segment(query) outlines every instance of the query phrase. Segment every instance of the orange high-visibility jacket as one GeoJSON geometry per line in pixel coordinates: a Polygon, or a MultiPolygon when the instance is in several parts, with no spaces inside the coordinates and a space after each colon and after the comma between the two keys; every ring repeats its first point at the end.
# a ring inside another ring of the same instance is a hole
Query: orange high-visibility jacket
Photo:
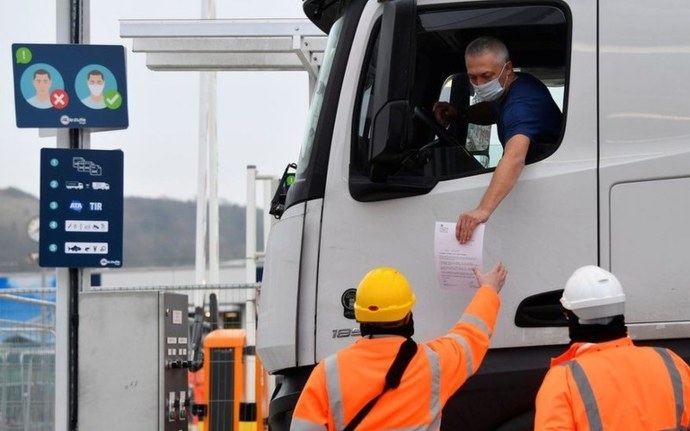
{"type": "Polygon", "coordinates": [[[600,431],[617,430],[633,431],[686,430],[690,423],[690,367],[679,357],[667,349],[635,346],[630,338],[626,337],[599,344],[574,343],[566,353],[554,359],[537,396],[535,431],[557,430],[600,431]]]}
{"type": "MultiPolygon", "coordinates": [[[[427,343],[419,343],[419,348],[403,375],[400,386],[385,393],[357,428],[358,431],[404,430],[438,430],[441,422],[441,411],[448,398],[477,370],[487,351],[501,301],[495,290],[489,287],[481,287],[456,325],[445,335],[427,343]]],[[[363,338],[317,365],[310,376],[299,399],[293,415],[291,431],[341,431],[367,403],[383,390],[385,376],[405,338],[398,336],[363,338]]]]}

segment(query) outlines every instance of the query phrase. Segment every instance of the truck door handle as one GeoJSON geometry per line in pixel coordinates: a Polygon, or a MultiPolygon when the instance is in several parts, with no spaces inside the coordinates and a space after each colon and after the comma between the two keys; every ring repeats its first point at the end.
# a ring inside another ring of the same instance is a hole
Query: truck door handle
{"type": "Polygon", "coordinates": [[[515,317],[515,325],[519,327],[563,327],[568,326],[568,322],[564,314],[563,309],[560,303],[560,299],[563,293],[562,289],[537,294],[527,297],[519,305],[515,317]]]}

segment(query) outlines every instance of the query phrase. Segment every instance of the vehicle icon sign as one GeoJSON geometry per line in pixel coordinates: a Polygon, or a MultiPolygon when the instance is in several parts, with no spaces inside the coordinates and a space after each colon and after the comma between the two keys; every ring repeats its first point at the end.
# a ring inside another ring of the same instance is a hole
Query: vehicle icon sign
{"type": "Polygon", "coordinates": [[[92,176],[102,176],[102,170],[101,166],[91,161],[86,160],[82,157],[73,157],[72,165],[78,172],[83,173],[88,173],[92,176]]]}
{"type": "Polygon", "coordinates": [[[68,248],[69,251],[78,252],[76,251],[81,251],[81,248],[79,246],[75,245],[73,246],[68,248]]]}
{"type": "Polygon", "coordinates": [[[80,190],[84,189],[84,184],[80,182],[76,181],[68,181],[64,184],[66,185],[66,189],[71,190],[80,190]]]}
{"type": "Polygon", "coordinates": [[[95,190],[109,190],[110,188],[109,184],[105,182],[93,182],[92,185],[92,189],[95,190]]]}

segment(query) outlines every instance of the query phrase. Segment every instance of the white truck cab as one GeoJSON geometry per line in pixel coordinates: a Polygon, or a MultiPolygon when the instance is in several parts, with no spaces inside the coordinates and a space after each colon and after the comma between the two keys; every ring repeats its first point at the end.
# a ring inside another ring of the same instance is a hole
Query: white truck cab
{"type": "Polygon", "coordinates": [[[259,303],[258,352],[269,371],[282,377],[272,401],[269,421],[272,430],[287,430],[297,398],[313,364],[351,343],[359,333],[351,309],[352,290],[363,275],[374,266],[396,266],[409,277],[417,293],[415,340],[424,341],[446,333],[472,298],[474,292],[441,290],[434,270],[433,235],[435,221],[455,221],[460,213],[476,207],[502,154],[493,127],[454,124],[448,131],[435,126],[429,111],[441,99],[463,107],[475,102],[465,73],[464,48],[481,34],[497,37],[507,45],[515,68],[544,81],[563,113],[562,133],[550,151],[527,164],[516,187],[487,222],[483,256],[486,263],[505,262],[510,272],[491,349],[479,372],[445,405],[442,430],[530,430],[534,397],[551,358],[561,352],[568,339],[558,299],[567,277],[579,266],[595,263],[616,273],[627,294],[626,317],[631,335],[640,342],[670,347],[690,359],[690,89],[684,76],[690,67],[689,9],[683,0],[667,0],[651,3],[638,0],[494,1],[428,0],[304,0],[304,12],[329,35],[293,185],[288,190],[284,214],[271,230],[259,303]]]}

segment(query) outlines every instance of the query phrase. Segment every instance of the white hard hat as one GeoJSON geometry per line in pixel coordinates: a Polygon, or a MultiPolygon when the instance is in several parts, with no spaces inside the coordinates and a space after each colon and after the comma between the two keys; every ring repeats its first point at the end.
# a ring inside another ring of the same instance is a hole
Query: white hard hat
{"type": "Polygon", "coordinates": [[[581,324],[594,323],[604,318],[624,314],[625,304],[625,296],[620,282],[613,274],[597,266],[589,265],[577,269],[567,281],[561,301],[562,306],[566,309],[572,311],[579,319],[581,324]]]}

